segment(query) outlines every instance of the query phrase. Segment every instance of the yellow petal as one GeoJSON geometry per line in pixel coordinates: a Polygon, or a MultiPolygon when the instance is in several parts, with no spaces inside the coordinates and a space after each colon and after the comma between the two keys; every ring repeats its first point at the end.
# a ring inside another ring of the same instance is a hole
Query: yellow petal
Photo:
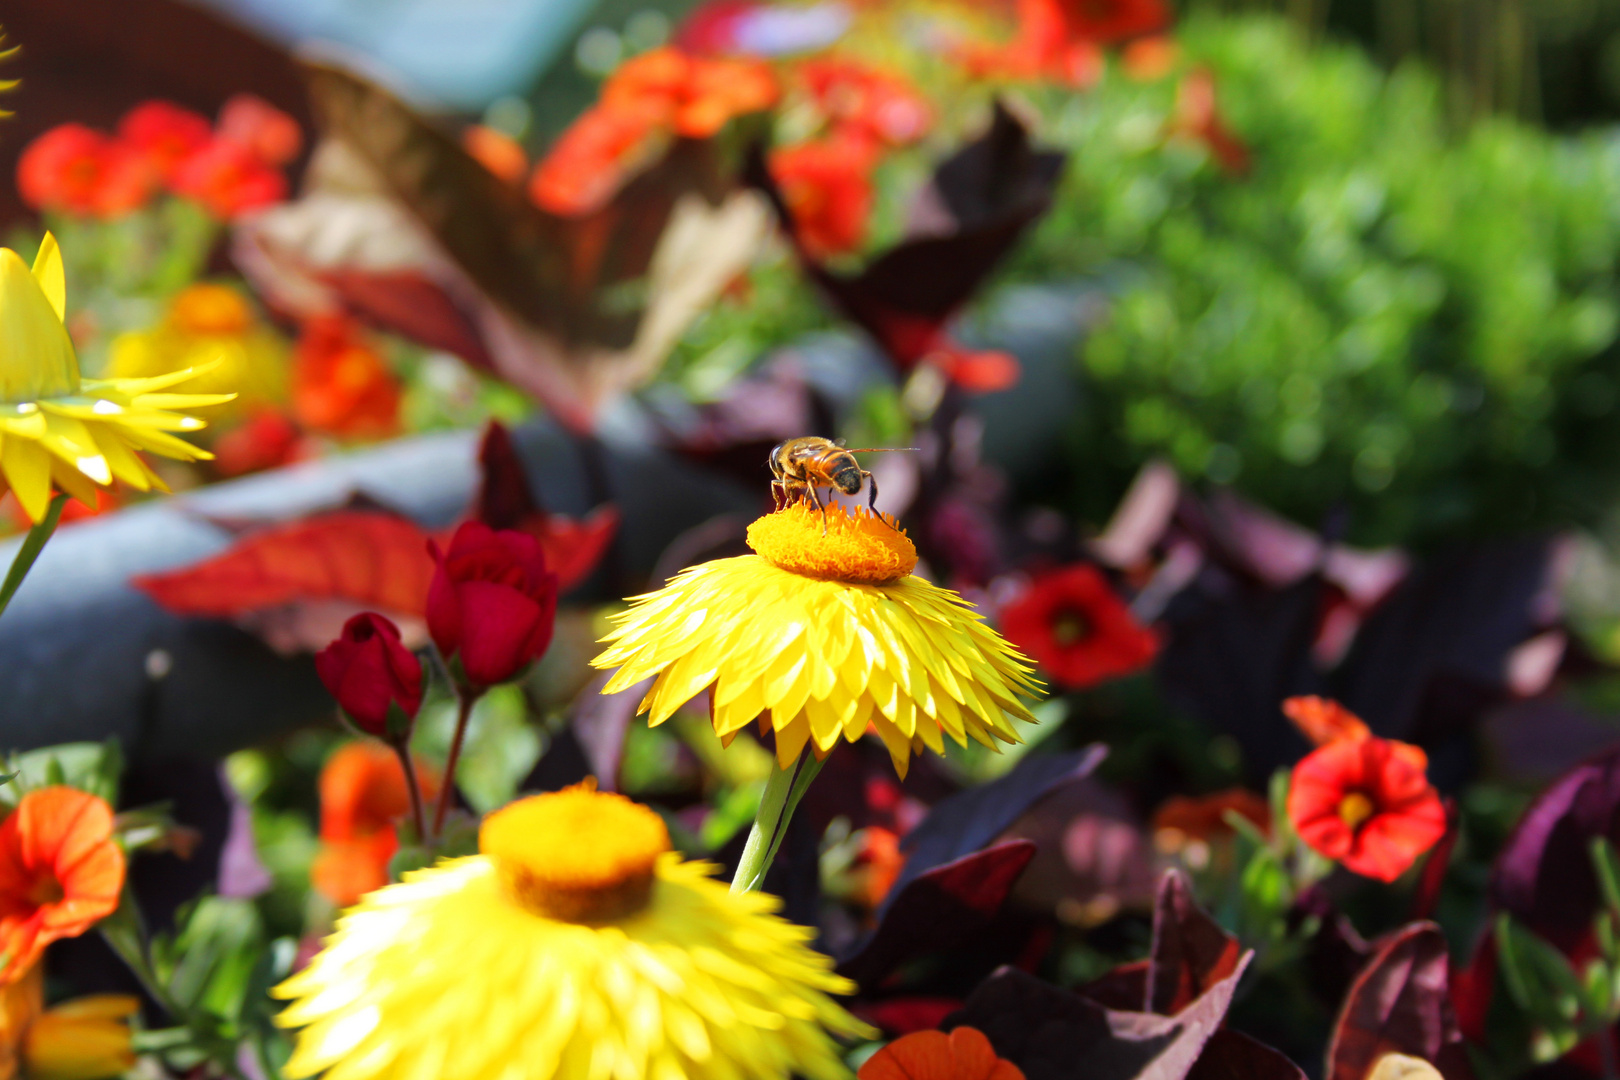
{"type": "Polygon", "coordinates": [[[53,234],[47,231],[38,250],[31,272],[56,313],[58,320],[65,320],[65,274],[59,246],[53,234]]]}
{"type": "Polygon", "coordinates": [[[45,517],[50,500],[50,455],[34,441],[7,436],[0,443],[0,470],[29,520],[38,524],[45,517]]]}
{"type": "Polygon", "coordinates": [[[0,247],[0,402],[18,403],[51,397],[69,396],[78,392],[80,381],[75,351],[60,316],[33,273],[13,250],[0,247]]]}

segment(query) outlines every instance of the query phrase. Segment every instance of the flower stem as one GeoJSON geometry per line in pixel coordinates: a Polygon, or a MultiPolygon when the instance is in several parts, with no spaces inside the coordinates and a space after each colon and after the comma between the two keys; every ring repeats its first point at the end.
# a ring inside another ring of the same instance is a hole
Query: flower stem
{"type": "Polygon", "coordinates": [[[18,551],[0,589],[0,616],[4,612],[46,543],[54,532],[59,522],[68,497],[64,492],[52,498],[45,517],[31,528],[18,551]]]}
{"type": "Polygon", "coordinates": [[[425,815],[422,792],[407,740],[402,739],[392,743],[394,749],[400,760],[410,796],[413,823],[418,844],[425,844],[427,840],[425,815]]]}
{"type": "Polygon", "coordinates": [[[441,837],[446,816],[455,788],[455,774],[473,707],[481,692],[459,684],[455,686],[458,709],[456,723],[446,762],[443,785],[435,811],[432,834],[435,842],[441,837]]]}
{"type": "Polygon", "coordinates": [[[755,821],[752,827],[731,886],[731,892],[757,891],[762,887],[765,876],[780,846],[793,812],[823,763],[807,750],[785,771],[774,761],[755,821]]]}

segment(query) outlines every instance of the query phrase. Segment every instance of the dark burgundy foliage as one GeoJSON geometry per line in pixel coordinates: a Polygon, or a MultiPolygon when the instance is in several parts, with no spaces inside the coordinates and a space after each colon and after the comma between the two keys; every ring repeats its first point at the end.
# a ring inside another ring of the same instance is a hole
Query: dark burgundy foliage
{"type": "Polygon", "coordinates": [[[1588,849],[1593,838],[1601,836],[1620,841],[1620,748],[1619,744],[1569,771],[1544,791],[1529,806],[1497,858],[1489,887],[1493,903],[1566,952],[1572,949],[1588,934],[1601,898],[1588,849]]]}
{"type": "Polygon", "coordinates": [[[992,782],[959,793],[936,804],[925,819],[907,835],[902,845],[907,864],[890,895],[890,904],[905,886],[929,870],[979,850],[1009,828],[1031,806],[1063,784],[1089,775],[1105,757],[1107,748],[1097,745],[1078,751],[1055,755],[1029,754],[1005,776],[992,782]]]}
{"type": "Polygon", "coordinates": [[[1240,1032],[1229,1029],[1222,1029],[1215,1032],[1187,1075],[1187,1080],[1305,1080],[1305,1073],[1284,1054],[1240,1032]]]}
{"type": "Polygon", "coordinates": [[[840,312],[867,332],[899,368],[907,369],[944,344],[945,326],[975,292],[1030,225],[1047,211],[1064,163],[1063,154],[1035,150],[1022,123],[998,101],[988,132],[941,164],[923,201],[938,219],[925,235],[915,235],[879,256],[856,275],[838,273],[822,265],[799,244],[793,217],[765,166],[762,151],[755,152],[747,177],[770,198],[810,277],[840,312]]]}
{"type": "Polygon", "coordinates": [[[1353,983],[1341,1009],[1327,1052],[1325,1080],[1362,1080],[1379,1058],[1389,1053],[1398,1053],[1431,1061],[1447,1080],[1472,1080],[1472,1073],[1453,1009],[1449,981],[1449,956],[1445,939],[1436,925],[1427,922],[1411,924],[1385,938],[1369,963],[1353,983]]]}
{"type": "MultiPolygon", "coordinates": [[[[1027,841],[1009,841],[932,868],[895,886],[872,934],[838,965],[838,972],[867,988],[875,987],[902,965],[929,954],[945,954],[982,953],[989,943],[1006,943],[1014,951],[1026,936],[990,933],[1010,891],[1035,854],[1035,845],[1027,841]]],[[[1010,958],[1007,954],[981,968],[981,973],[1010,958]]]]}
{"type": "Polygon", "coordinates": [[[1241,949],[1238,942],[1197,906],[1186,878],[1177,871],[1169,871],[1162,878],[1154,912],[1153,939],[1148,968],[1146,1004],[1147,1011],[1170,1016],[1176,1015],[1220,981],[1230,976],[1239,966],[1241,949]]]}

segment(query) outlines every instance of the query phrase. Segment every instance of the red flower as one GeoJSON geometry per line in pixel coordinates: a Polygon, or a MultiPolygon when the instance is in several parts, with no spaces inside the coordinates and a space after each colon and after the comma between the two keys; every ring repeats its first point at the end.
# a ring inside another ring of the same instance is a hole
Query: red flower
{"type": "Polygon", "coordinates": [[[214,216],[228,220],[248,211],[281,201],[287,194],[287,181],[280,171],[269,165],[254,152],[235,142],[223,138],[214,140],[185,159],[172,177],[173,190],[201,202],[214,216]]]}
{"type": "Polygon", "coordinates": [[[266,408],[255,412],[243,423],[220,436],[213,444],[214,468],[220,476],[231,477],[290,464],[310,455],[307,442],[291,419],[276,409],[266,408]]]}
{"type": "Polygon", "coordinates": [[[1446,830],[1446,814],[1438,794],[1426,778],[1427,755],[1416,746],[1363,734],[1330,739],[1294,767],[1287,805],[1290,819],[1306,845],[1356,873],[1386,882],[1396,879],[1443,836],[1446,830]]]}
{"type": "Polygon", "coordinates": [[[171,183],[186,160],[212,142],[213,131],[207,119],[192,111],[162,100],[153,100],[142,103],[125,114],[118,126],[118,135],[121,142],[141,157],[158,177],[171,183]]]}
{"type": "Polygon", "coordinates": [[[870,175],[873,163],[871,152],[852,140],[832,139],[804,143],[771,153],[770,170],[790,211],[806,251],[817,258],[858,249],[863,239],[875,195],[870,175]]]}
{"type": "Polygon", "coordinates": [[[1103,56],[1097,41],[1089,37],[1075,38],[1068,26],[1059,0],[1018,0],[1017,31],[1012,40],[1004,44],[990,45],[974,42],[963,44],[956,49],[956,59],[964,64],[973,75],[983,78],[1002,78],[1028,81],[1051,80],[1075,89],[1089,88],[1100,78],[1103,68],[1103,56]]]}
{"type": "Polygon", "coordinates": [[[429,550],[438,565],[427,598],[427,620],[430,634],[446,660],[458,659],[463,676],[476,688],[507,682],[546,651],[552,636],[557,594],[557,577],[548,571],[540,544],[531,536],[512,530],[494,530],[478,522],[466,522],[457,529],[446,553],[430,540],[429,550]]]}
{"type": "Polygon", "coordinates": [[[997,1056],[987,1037],[975,1028],[963,1026],[946,1033],[935,1030],[917,1031],[895,1040],[872,1055],[858,1071],[858,1080],[1024,1080],[1024,1074],[1015,1064],[997,1056]]]}
{"type": "Polygon", "coordinates": [[[82,215],[115,216],[143,206],[153,190],[153,176],[140,157],[109,140],[106,136],[80,124],[63,124],[42,134],[25,147],[18,161],[17,186],[24,201],[35,210],[53,210],[82,215]]]}
{"type": "Polygon", "coordinates": [[[0,827],[0,956],[4,963],[0,983],[12,983],[31,968],[50,942],[80,935],[116,909],[124,879],[125,858],[113,836],[113,810],[102,798],[70,787],[54,786],[28,792],[0,827]]]}
{"type": "Polygon", "coordinates": [[[243,147],[266,164],[277,166],[286,165],[298,156],[303,146],[303,134],[296,119],[257,96],[249,93],[237,93],[225,102],[219,116],[219,137],[243,147]]]}
{"type": "MultiPolygon", "coordinates": [[[[320,801],[320,849],[311,868],[311,885],[339,906],[349,906],[366,893],[388,884],[388,864],[398,846],[396,823],[410,811],[410,796],[404,771],[397,754],[372,741],[357,741],[343,745],[330,756],[323,767],[318,782],[320,801]]],[[[440,782],[437,771],[418,759],[413,762],[424,802],[434,799],[440,782]]]]}
{"type": "Polygon", "coordinates": [[[1067,32],[1071,38],[1093,41],[1103,45],[1116,43],[1144,35],[1157,33],[1169,24],[1170,14],[1164,0],[1057,0],[1067,32]]]}
{"type": "Polygon", "coordinates": [[[464,149],[490,172],[504,181],[515,185],[521,181],[529,166],[527,156],[519,142],[504,133],[481,124],[473,124],[462,132],[462,144],[464,149]]]}
{"type": "Polygon", "coordinates": [[[293,410],[298,420],[309,429],[348,438],[381,439],[398,432],[401,389],[384,359],[362,339],[358,325],[344,316],[319,316],[306,322],[295,353],[292,380],[293,410]]]}
{"type": "Polygon", "coordinates": [[[1221,167],[1228,173],[1241,176],[1249,171],[1251,160],[1247,146],[1228,127],[1217,109],[1214,75],[1205,68],[1188,73],[1178,88],[1174,115],[1169,126],[1169,135],[1186,137],[1203,144],[1221,167]]]}
{"type": "Polygon", "coordinates": [[[605,205],[616,191],[658,128],[660,119],[656,111],[613,110],[599,105],[587,110],[567,129],[529,178],[529,197],[539,207],[558,216],[580,215],[605,205]]]}
{"type": "Polygon", "coordinates": [[[926,99],[902,76],[877,70],[847,59],[827,57],[808,60],[798,66],[797,74],[830,127],[839,134],[894,146],[904,146],[916,141],[926,134],[933,122],[932,110],[926,99]]]}
{"type": "Polygon", "coordinates": [[[1371,732],[1362,720],[1336,701],[1315,696],[1300,696],[1287,699],[1282,703],[1282,711],[1313,744],[1320,746],[1342,739],[1359,739],[1369,737],[1371,732]]]}
{"type": "Polygon", "coordinates": [[[422,700],[422,671],[419,659],[401,644],[400,632],[393,622],[373,612],[365,612],[348,619],[340,636],[314,657],[317,675],[353,723],[367,733],[394,743],[406,739],[422,700]]]}
{"type": "Polygon", "coordinates": [[[1158,648],[1158,635],[1139,624],[1099,570],[1088,564],[1077,564],[1035,579],[1026,595],[1003,609],[1001,620],[1005,636],[1035,660],[1057,683],[1068,689],[1080,689],[1139,670],[1151,662],[1158,648]]]}

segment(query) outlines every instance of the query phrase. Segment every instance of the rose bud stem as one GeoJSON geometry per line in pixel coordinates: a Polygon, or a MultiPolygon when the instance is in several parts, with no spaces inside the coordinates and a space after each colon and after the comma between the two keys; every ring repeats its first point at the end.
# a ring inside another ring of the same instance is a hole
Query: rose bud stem
{"type": "Polygon", "coordinates": [[[426,819],[420,782],[414,765],[407,740],[397,740],[391,739],[387,741],[400,760],[411,802],[412,820],[418,845],[427,843],[426,819]]]}
{"type": "Polygon", "coordinates": [[[444,780],[434,814],[433,837],[436,841],[442,834],[445,819],[454,793],[456,771],[473,707],[483,692],[483,688],[474,687],[459,679],[453,681],[457,702],[457,719],[445,766],[444,780]]]}

